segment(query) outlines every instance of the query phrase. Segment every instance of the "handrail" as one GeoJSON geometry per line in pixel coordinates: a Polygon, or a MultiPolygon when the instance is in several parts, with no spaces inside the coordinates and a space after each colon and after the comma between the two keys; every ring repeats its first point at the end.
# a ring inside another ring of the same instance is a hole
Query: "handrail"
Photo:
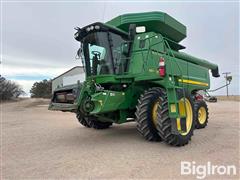
{"type": "MultiPolygon", "coordinates": [[[[149,45],[147,57],[146,57],[148,60],[149,52],[152,51],[152,47],[158,45],[163,42],[170,51],[171,53],[171,49],[168,43],[164,38],[162,35],[160,35],[161,39],[160,41],[154,44],[153,44],[149,45]]],[[[175,91],[174,96],[174,101],[175,107],[179,107],[177,105],[177,99],[178,99],[176,95],[175,81],[173,73],[172,61],[170,61],[171,77],[173,81],[172,82],[174,83],[173,87],[174,93],[175,91]]],[[[175,59],[175,57],[174,59],[178,66],[181,76],[182,76],[182,71],[178,63],[175,59]]],[[[147,39],[149,43],[150,44],[150,38],[156,37],[156,35],[143,39],[145,40],[147,39]]],[[[165,53],[170,56],[169,52],[167,50],[165,53]]],[[[184,93],[184,103],[185,101],[185,91],[184,93]]],[[[185,109],[185,113],[186,111],[186,105],[184,105],[185,109]]],[[[174,58],[174,54],[172,52],[172,55],[174,58]]],[[[175,110],[179,113],[178,109],[175,110]]],[[[145,64],[145,59],[144,62],[145,64]]]]}
{"type": "MultiPolygon", "coordinates": [[[[175,57],[173,53],[171,48],[166,40],[165,41],[165,42],[169,49],[172,54],[173,57],[180,71],[181,77],[182,80],[183,78],[183,74],[181,69],[178,63],[175,59],[175,57]]],[[[184,102],[184,112],[187,113],[186,108],[186,97],[184,85],[185,84],[181,83],[183,90],[183,94],[184,98],[183,96],[184,102]]],[[[187,117],[187,114],[186,115],[187,117]]]]}

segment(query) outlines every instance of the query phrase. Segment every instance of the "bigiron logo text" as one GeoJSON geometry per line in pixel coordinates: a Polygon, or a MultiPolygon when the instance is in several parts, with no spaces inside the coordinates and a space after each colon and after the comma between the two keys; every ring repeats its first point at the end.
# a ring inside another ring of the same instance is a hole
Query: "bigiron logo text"
{"type": "Polygon", "coordinates": [[[237,169],[235,165],[214,165],[210,162],[209,161],[205,164],[198,164],[194,161],[191,162],[187,161],[181,161],[181,175],[195,175],[197,179],[203,179],[207,177],[207,176],[216,175],[227,175],[232,176],[236,175],[237,171],[237,169]]]}

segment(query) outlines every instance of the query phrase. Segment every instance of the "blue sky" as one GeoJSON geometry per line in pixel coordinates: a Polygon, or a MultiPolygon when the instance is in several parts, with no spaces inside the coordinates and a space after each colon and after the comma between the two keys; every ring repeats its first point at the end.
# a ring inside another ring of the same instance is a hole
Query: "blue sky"
{"type": "MultiPolygon", "coordinates": [[[[239,94],[239,4],[235,2],[230,3],[216,2],[184,2],[168,2],[123,2],[119,3],[113,2],[41,2],[27,2],[23,3],[19,2],[8,2],[4,1],[2,9],[2,25],[1,30],[3,38],[1,40],[3,45],[2,58],[3,66],[0,74],[18,82],[28,94],[33,82],[48,78],[52,78],[77,65],[81,65],[80,61],[74,58],[79,45],[73,38],[75,25],[81,27],[93,22],[100,21],[105,22],[120,14],[135,12],[158,11],[166,12],[187,26],[187,38],[180,43],[186,47],[185,52],[197,57],[206,59],[219,65],[220,73],[227,71],[231,71],[233,76],[233,81],[229,89],[230,94],[239,94]]],[[[216,88],[224,84],[224,77],[211,79],[212,89],[216,88]]],[[[224,94],[225,90],[217,91],[217,94],[224,94]]]]}
{"type": "Polygon", "coordinates": [[[7,79],[23,80],[31,81],[34,80],[40,81],[44,79],[49,79],[49,76],[45,76],[41,75],[37,76],[39,75],[34,76],[28,75],[16,75],[12,76],[6,76],[7,79]]]}

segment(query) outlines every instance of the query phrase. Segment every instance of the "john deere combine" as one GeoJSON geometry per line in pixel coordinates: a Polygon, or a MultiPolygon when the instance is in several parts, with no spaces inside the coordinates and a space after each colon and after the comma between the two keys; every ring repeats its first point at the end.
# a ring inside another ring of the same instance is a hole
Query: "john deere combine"
{"type": "Polygon", "coordinates": [[[82,28],[78,28],[74,36],[76,40],[80,42],[80,48],[77,53],[81,58],[85,70],[86,76],[84,83],[65,87],[55,90],[52,100],[49,106],[50,110],[70,111],[76,113],[78,121],[84,126],[89,128],[102,129],[108,128],[114,123],[120,124],[135,120],[137,124],[137,129],[144,138],[150,141],[164,141],[169,144],[175,146],[181,146],[187,144],[191,138],[194,128],[203,128],[207,125],[208,117],[208,109],[206,104],[198,93],[199,90],[206,90],[210,88],[209,69],[213,77],[219,77],[218,66],[205,60],[194,57],[179,51],[186,48],[178,43],[186,37],[186,27],[182,24],[167,14],[162,12],[149,12],[145,13],[124,14],[113,19],[106,23],[97,22],[86,26],[82,28]]]}

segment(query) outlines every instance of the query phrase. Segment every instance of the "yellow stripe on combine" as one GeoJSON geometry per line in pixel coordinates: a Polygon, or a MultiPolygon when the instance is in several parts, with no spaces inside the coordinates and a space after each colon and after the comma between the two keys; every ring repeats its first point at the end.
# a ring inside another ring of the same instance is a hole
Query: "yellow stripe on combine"
{"type": "Polygon", "coordinates": [[[208,86],[208,83],[207,83],[196,81],[184,79],[179,79],[179,82],[190,84],[199,85],[204,86],[208,86]]]}

